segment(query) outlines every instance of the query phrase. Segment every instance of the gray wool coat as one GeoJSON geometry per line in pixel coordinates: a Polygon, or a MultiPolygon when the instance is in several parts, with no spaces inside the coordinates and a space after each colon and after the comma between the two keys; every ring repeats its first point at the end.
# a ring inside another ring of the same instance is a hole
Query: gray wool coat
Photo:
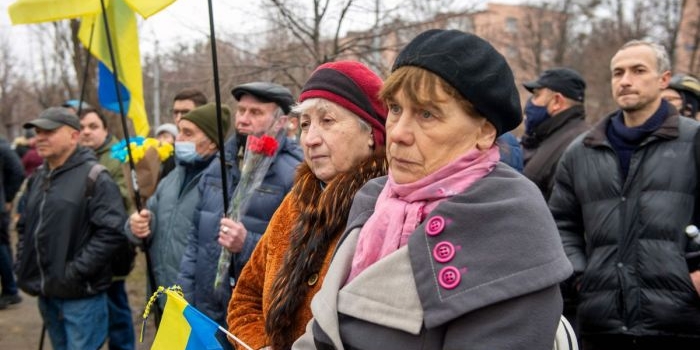
{"type": "Polygon", "coordinates": [[[308,325],[306,334],[295,343],[293,349],[382,349],[386,350],[439,349],[551,349],[562,310],[562,301],[558,285],[572,273],[572,268],[564,253],[555,223],[537,187],[523,176],[505,165],[500,164],[489,175],[473,184],[470,188],[438,205],[411,236],[407,245],[372,265],[346,285],[360,229],[372,214],[378,196],[386,182],[386,177],[372,180],[357,193],[349,218],[347,230],[340,242],[321,290],[312,301],[313,318],[308,325]],[[450,242],[455,248],[454,256],[447,261],[438,258],[435,247],[442,242],[450,242]],[[451,266],[459,271],[456,286],[454,273],[447,281],[442,271],[451,266]],[[444,227],[438,230],[426,226],[434,224],[435,216],[444,219],[444,227]]]}

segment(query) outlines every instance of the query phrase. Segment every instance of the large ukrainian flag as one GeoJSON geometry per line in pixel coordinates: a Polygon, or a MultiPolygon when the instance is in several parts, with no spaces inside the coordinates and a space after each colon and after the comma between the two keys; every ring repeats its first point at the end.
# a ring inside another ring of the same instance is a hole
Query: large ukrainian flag
{"type": "MultiPolygon", "coordinates": [[[[135,11],[147,18],[172,3],[175,0],[104,0],[105,4],[120,86],[120,91],[124,112],[132,121],[135,133],[144,137],[148,135],[149,125],[144,105],[142,77],[135,11]]],[[[108,48],[108,40],[101,8],[100,0],[19,0],[9,6],[9,13],[13,24],[25,24],[76,18],[81,18],[79,37],[84,46],[90,48],[90,52],[99,60],[99,76],[100,80],[98,94],[101,106],[117,113],[120,112],[114,81],[114,74],[108,48]]]]}
{"type": "Polygon", "coordinates": [[[215,338],[215,334],[219,328],[219,325],[196,309],[192,307],[176,292],[167,288],[165,291],[167,298],[162,318],[153,344],[151,349],[175,350],[216,349],[223,349],[221,345],[215,338]]]}

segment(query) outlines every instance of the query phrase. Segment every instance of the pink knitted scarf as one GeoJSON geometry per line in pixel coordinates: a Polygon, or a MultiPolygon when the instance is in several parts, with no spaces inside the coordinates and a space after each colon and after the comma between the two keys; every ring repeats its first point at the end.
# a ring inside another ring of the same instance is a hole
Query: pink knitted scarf
{"type": "Polygon", "coordinates": [[[372,264],[407,244],[409,237],[427,216],[440,202],[464,191],[472,184],[487,175],[493,170],[500,158],[498,147],[495,145],[486,151],[472,150],[435,172],[415,182],[406,184],[398,184],[394,181],[390,170],[387,182],[377,199],[374,213],[368,220],[361,230],[355,254],[353,258],[351,271],[346,283],[353,279],[372,264]]]}

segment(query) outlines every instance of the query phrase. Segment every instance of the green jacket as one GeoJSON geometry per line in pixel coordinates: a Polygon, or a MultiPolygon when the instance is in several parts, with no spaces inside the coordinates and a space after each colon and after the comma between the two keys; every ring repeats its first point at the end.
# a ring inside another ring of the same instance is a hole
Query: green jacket
{"type": "Polygon", "coordinates": [[[105,166],[111,176],[117,184],[126,209],[127,215],[130,215],[135,209],[131,198],[122,167],[122,163],[118,160],[111,157],[111,147],[118,142],[117,138],[109,134],[104,144],[97,149],[95,151],[99,163],[105,166]]]}

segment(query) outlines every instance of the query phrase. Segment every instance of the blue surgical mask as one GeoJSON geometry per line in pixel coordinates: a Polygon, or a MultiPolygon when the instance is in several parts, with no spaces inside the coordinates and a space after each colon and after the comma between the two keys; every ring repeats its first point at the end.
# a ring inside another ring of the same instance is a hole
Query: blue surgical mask
{"type": "Polygon", "coordinates": [[[548,114],[546,106],[539,106],[534,104],[531,98],[527,101],[524,112],[526,116],[525,129],[525,133],[531,135],[535,128],[551,116],[548,114]]]}
{"type": "Polygon", "coordinates": [[[196,145],[194,142],[186,141],[175,141],[175,155],[177,160],[184,163],[191,164],[198,160],[203,158],[197,153],[196,149],[196,145]]]}

